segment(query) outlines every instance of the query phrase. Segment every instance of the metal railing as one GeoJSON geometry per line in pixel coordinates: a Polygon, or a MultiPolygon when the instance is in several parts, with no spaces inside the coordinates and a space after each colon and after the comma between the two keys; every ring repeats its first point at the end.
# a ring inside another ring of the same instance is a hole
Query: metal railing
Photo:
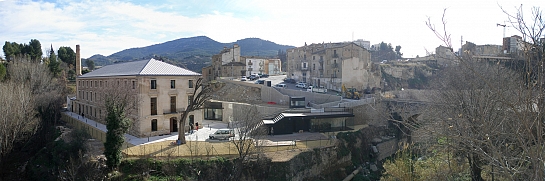
{"type": "Polygon", "coordinates": [[[163,109],[163,114],[175,114],[183,112],[185,109],[186,108],[176,108],[175,110],[169,109],[163,109]]]}

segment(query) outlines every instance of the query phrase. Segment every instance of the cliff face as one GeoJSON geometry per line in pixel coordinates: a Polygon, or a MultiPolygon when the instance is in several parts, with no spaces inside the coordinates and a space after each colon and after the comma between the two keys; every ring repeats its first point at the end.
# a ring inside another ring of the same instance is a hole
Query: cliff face
{"type": "Polygon", "coordinates": [[[384,90],[400,90],[401,88],[408,89],[421,89],[427,87],[429,78],[438,70],[423,63],[401,62],[394,62],[396,63],[381,64],[383,83],[384,90]]]}
{"type": "Polygon", "coordinates": [[[381,160],[390,156],[396,152],[399,148],[398,144],[400,140],[392,136],[387,136],[391,130],[388,130],[386,126],[381,126],[377,127],[371,126],[352,132],[339,133],[332,141],[335,141],[334,146],[316,148],[302,151],[300,150],[289,150],[284,154],[287,158],[291,152],[296,152],[297,155],[289,159],[273,161],[269,170],[267,180],[341,180],[347,176],[357,167],[362,166],[370,178],[375,178],[381,174],[381,160]],[[375,146],[376,152],[373,151],[372,146],[375,146]]]}

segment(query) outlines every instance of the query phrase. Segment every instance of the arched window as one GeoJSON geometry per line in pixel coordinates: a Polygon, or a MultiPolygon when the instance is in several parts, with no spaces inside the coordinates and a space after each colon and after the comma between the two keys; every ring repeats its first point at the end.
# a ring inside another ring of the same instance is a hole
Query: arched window
{"type": "Polygon", "coordinates": [[[157,131],[157,119],[152,119],[151,124],[152,131],[157,131]]]}

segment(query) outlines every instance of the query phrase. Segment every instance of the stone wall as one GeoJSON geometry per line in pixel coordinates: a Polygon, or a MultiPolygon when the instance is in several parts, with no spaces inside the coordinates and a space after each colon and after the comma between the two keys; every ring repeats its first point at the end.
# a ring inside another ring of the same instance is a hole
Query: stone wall
{"type": "Polygon", "coordinates": [[[303,152],[293,158],[289,161],[285,162],[273,162],[271,166],[274,167],[270,170],[274,173],[269,174],[268,180],[291,180],[295,181],[300,180],[307,180],[310,178],[315,178],[321,175],[329,173],[341,168],[351,165],[351,156],[350,154],[340,157],[337,152],[337,148],[334,146],[329,147],[325,147],[317,148],[303,152]]]}

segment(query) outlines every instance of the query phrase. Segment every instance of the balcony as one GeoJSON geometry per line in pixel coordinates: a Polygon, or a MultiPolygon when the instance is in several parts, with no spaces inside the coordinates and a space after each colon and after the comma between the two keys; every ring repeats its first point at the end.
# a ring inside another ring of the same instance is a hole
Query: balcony
{"type": "Polygon", "coordinates": [[[182,112],[186,109],[184,108],[178,108],[174,110],[170,109],[163,109],[163,113],[164,115],[173,114],[177,114],[182,112]]]}
{"type": "Polygon", "coordinates": [[[334,63],[330,65],[332,66],[330,67],[334,68],[338,68],[338,64],[336,63],[334,63]]]}

